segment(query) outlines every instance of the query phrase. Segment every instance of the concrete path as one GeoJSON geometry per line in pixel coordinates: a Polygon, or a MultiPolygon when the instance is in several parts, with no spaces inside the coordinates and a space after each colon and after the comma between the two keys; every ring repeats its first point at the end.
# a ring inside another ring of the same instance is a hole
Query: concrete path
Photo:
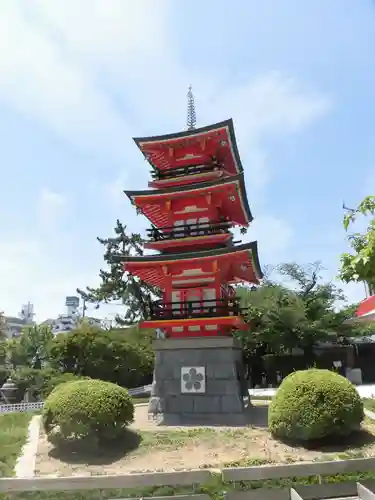
{"type": "MultiPolygon", "coordinates": [[[[375,398],[375,384],[370,384],[366,385],[355,386],[361,398],[375,398]]],[[[277,388],[261,388],[259,389],[250,389],[249,394],[256,399],[257,396],[262,397],[266,396],[271,397],[275,395],[277,391],[277,388]]]]}
{"type": "Polygon", "coordinates": [[[21,453],[17,460],[15,468],[15,476],[19,478],[31,478],[35,476],[35,469],[36,459],[38,448],[39,435],[41,420],[41,415],[37,415],[32,417],[29,423],[27,440],[25,444],[22,449],[21,453]]]}

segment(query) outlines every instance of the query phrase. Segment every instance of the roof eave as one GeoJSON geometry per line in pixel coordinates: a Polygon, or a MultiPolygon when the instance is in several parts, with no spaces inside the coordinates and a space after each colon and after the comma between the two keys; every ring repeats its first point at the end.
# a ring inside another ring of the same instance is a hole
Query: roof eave
{"type": "Polygon", "coordinates": [[[246,217],[248,221],[247,225],[253,221],[253,218],[248,201],[247,196],[243,172],[229,177],[227,177],[222,179],[204,182],[197,184],[170,187],[162,189],[143,190],[133,191],[124,191],[125,195],[129,198],[132,203],[134,203],[134,198],[138,196],[168,195],[178,192],[184,192],[210,188],[236,181],[238,180],[241,191],[241,196],[246,217]]]}
{"type": "MultiPolygon", "coordinates": [[[[239,153],[236,139],[233,119],[229,117],[229,119],[210,125],[191,130],[187,130],[175,133],[145,137],[133,137],[133,140],[144,156],[147,157],[141,148],[141,143],[150,143],[183,138],[210,132],[222,128],[227,127],[228,129],[236,162],[238,166],[239,173],[243,172],[243,168],[239,153]]],[[[157,167],[155,166],[149,161],[153,168],[157,170],[157,167]]]]}

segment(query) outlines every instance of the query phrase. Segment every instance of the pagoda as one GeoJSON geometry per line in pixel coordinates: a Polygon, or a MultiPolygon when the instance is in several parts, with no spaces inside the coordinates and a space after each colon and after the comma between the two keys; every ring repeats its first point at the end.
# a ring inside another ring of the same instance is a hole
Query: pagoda
{"type": "Polygon", "coordinates": [[[262,276],[258,259],[257,242],[241,244],[235,241],[231,229],[237,226],[243,228],[251,223],[252,217],[246,194],[243,171],[236,142],[232,119],[201,128],[195,128],[195,111],[193,97],[189,87],[188,100],[188,130],[168,135],[137,138],[133,139],[152,168],[149,190],[125,192],[133,204],[151,223],[145,248],[154,252],[140,257],[120,256],[125,271],[158,288],[163,299],[157,301],[150,297],[147,315],[141,323],[141,328],[155,328],[159,335],[155,343],[155,366],[149,412],[164,424],[203,423],[236,424],[244,422],[244,399],[247,392],[242,362],[242,351],[233,334],[236,329],[248,328],[235,293],[235,285],[241,283],[258,284],[262,276]]]}

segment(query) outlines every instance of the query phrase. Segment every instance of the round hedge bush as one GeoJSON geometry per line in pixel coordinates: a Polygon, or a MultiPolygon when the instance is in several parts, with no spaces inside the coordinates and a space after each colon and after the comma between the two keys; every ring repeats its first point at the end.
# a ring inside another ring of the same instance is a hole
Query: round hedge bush
{"type": "Polygon", "coordinates": [[[83,441],[96,444],[121,437],[127,425],[133,421],[134,409],[132,399],[126,389],[109,382],[88,379],[58,384],[45,401],[42,418],[44,427],[48,440],[56,446],[62,445],[74,442],[83,441]]]}
{"type": "Polygon", "coordinates": [[[363,404],[359,395],[354,386],[344,377],[328,370],[314,369],[293,372],[284,379],[271,403],[269,408],[268,421],[269,429],[273,436],[284,439],[300,440],[304,441],[321,439],[330,436],[347,436],[354,430],[358,429],[364,417],[363,404]]]}

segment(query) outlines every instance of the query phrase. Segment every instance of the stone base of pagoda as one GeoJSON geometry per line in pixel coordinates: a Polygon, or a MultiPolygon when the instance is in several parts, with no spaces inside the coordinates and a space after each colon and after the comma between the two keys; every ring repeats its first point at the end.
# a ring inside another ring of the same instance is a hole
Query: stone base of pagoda
{"type": "Polygon", "coordinates": [[[154,377],[149,405],[149,417],[155,419],[160,425],[245,425],[248,421],[248,413],[244,403],[244,398],[247,394],[247,388],[244,375],[241,346],[231,337],[190,337],[192,338],[158,340],[154,342],[155,356],[155,364],[154,377]]]}

